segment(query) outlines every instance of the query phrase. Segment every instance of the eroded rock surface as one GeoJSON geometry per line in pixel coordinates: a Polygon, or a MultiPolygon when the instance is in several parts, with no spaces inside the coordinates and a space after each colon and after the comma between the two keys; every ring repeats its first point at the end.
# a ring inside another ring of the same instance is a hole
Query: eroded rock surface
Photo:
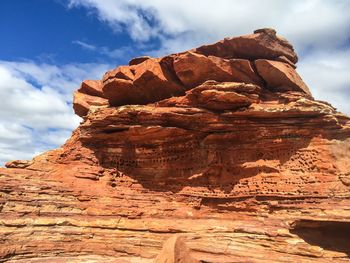
{"type": "Polygon", "coordinates": [[[250,35],[226,39],[217,43],[162,58],[141,57],[130,61],[129,66],[121,66],[106,73],[100,81],[84,81],[75,95],[74,110],[85,119],[62,147],[38,156],[31,161],[14,161],[7,164],[9,168],[0,170],[0,261],[17,262],[273,262],[350,262],[350,122],[350,118],[338,112],[328,103],[314,100],[308,88],[294,69],[297,57],[291,45],[271,29],[261,29],[250,35]]]}
{"type": "Polygon", "coordinates": [[[307,94],[311,95],[311,94],[308,88],[301,78],[290,64],[277,61],[266,60],[262,59],[255,60],[255,65],[258,73],[264,80],[266,82],[266,86],[271,89],[277,91],[288,91],[290,90],[301,91],[307,94]]]}

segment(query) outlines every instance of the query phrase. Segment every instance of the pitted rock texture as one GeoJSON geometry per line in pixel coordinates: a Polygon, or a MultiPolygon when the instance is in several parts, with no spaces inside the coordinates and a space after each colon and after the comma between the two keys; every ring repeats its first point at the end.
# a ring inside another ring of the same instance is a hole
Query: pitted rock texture
{"type": "Polygon", "coordinates": [[[40,155],[30,161],[14,161],[7,164],[8,169],[0,169],[0,261],[15,262],[279,262],[350,262],[350,119],[325,102],[314,100],[308,88],[296,71],[297,56],[290,44],[272,29],[261,29],[250,35],[226,39],[217,43],[161,58],[142,57],[131,60],[128,66],[121,66],[106,73],[100,81],[84,81],[75,94],[74,109],[84,119],[68,141],[60,148],[40,155]]]}

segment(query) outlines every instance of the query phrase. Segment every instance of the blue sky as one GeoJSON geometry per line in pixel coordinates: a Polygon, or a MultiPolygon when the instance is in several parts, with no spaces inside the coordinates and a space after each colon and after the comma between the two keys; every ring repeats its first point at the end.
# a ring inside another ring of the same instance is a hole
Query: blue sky
{"type": "Polygon", "coordinates": [[[159,56],[184,50],[219,40],[225,37],[251,33],[255,29],[265,27],[273,27],[293,44],[299,55],[298,71],[310,88],[316,98],[329,101],[341,111],[350,114],[350,22],[350,0],[296,0],[292,1],[270,0],[179,0],[175,1],[149,0],[1,0],[0,5],[0,95],[2,99],[0,106],[0,165],[11,159],[31,159],[34,155],[61,145],[70,135],[72,130],[79,124],[80,120],[71,110],[72,93],[83,79],[99,79],[106,70],[126,63],[133,57],[143,55],[159,56]]]}
{"type": "MultiPolygon", "coordinates": [[[[113,33],[108,25],[100,22],[96,16],[90,14],[88,10],[82,7],[68,8],[68,2],[56,0],[5,0],[1,2],[0,15],[0,31],[4,37],[1,41],[0,58],[4,60],[33,60],[52,63],[60,65],[73,62],[113,62],[109,56],[89,50],[90,45],[83,49],[82,43],[88,44],[89,43],[99,47],[104,47],[110,51],[124,48],[130,45],[131,39],[127,33],[122,31],[117,34],[113,33]]],[[[127,58],[121,57],[121,64],[126,62],[127,58]]]]}

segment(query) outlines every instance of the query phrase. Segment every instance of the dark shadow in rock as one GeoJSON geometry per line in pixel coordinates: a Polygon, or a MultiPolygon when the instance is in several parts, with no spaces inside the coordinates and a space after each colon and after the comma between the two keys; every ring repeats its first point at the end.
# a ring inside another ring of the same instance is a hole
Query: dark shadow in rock
{"type": "MultiPolygon", "coordinates": [[[[101,166],[108,169],[116,169],[131,181],[136,182],[147,190],[153,191],[177,193],[181,191],[189,195],[204,196],[207,192],[214,198],[217,190],[219,197],[228,197],[234,191],[239,194],[240,188],[247,184],[246,178],[262,175],[258,180],[269,180],[268,177],[290,172],[306,174],[316,172],[322,172],[322,167],[318,166],[323,157],[317,148],[308,146],[313,138],[336,139],[342,140],[349,136],[343,132],[339,132],[339,126],[319,115],[283,115],[279,116],[265,112],[267,116],[251,116],[229,115],[211,111],[202,111],[197,115],[195,110],[190,113],[173,110],[165,111],[160,107],[154,107],[154,112],[138,110],[120,113],[120,115],[98,120],[85,131],[81,130],[83,134],[89,135],[81,140],[84,146],[93,150],[101,166]]],[[[278,195],[280,188],[268,188],[264,194],[269,195],[278,195]]]]}
{"type": "Polygon", "coordinates": [[[290,232],[297,235],[310,245],[318,246],[326,250],[328,250],[346,253],[350,258],[350,222],[332,221],[301,220],[300,220],[293,223],[290,232]]]}
{"type": "MultiPolygon", "coordinates": [[[[264,132],[275,135],[264,138],[259,130],[249,127],[246,132],[226,132],[210,133],[186,131],[182,134],[158,138],[143,138],[140,133],[139,139],[129,139],[128,130],[115,133],[106,133],[103,137],[103,141],[92,145],[85,145],[94,151],[102,166],[109,169],[114,168],[136,181],[146,189],[163,192],[170,191],[176,193],[188,186],[195,189],[197,188],[218,189],[225,195],[230,193],[233,189],[242,179],[255,176],[261,173],[269,174],[281,172],[281,165],[285,164],[298,150],[307,148],[313,136],[300,136],[295,134],[288,136],[279,136],[273,131],[274,127],[266,127],[264,132]]],[[[145,127],[145,134],[148,132],[145,127]]]]}

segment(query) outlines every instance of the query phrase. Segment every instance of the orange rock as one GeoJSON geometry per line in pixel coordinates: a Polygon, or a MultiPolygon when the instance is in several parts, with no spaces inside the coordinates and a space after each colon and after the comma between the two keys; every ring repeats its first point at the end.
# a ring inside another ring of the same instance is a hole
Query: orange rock
{"type": "Polygon", "coordinates": [[[91,106],[107,106],[109,102],[105,99],[100,97],[88,95],[77,91],[74,93],[73,108],[76,114],[81,117],[86,116],[91,106]]]}
{"type": "Polygon", "coordinates": [[[145,61],[146,60],[150,59],[152,57],[147,56],[144,56],[140,57],[134,58],[129,61],[129,66],[136,65],[141,63],[145,61]]]}
{"type": "Polygon", "coordinates": [[[110,106],[116,106],[132,104],[145,104],[147,101],[141,92],[141,90],[134,86],[132,81],[118,78],[113,78],[115,79],[110,80],[104,85],[103,90],[104,94],[108,99],[110,106]]]}
{"type": "Polygon", "coordinates": [[[155,102],[165,98],[182,95],[184,94],[184,87],[178,82],[176,77],[173,72],[168,69],[165,59],[160,60],[158,59],[148,59],[142,63],[135,66],[135,76],[133,84],[137,89],[141,90],[142,93],[146,102],[149,103],[155,102]]]}
{"type": "Polygon", "coordinates": [[[186,52],[175,57],[174,64],[174,69],[181,82],[188,88],[192,88],[201,84],[207,80],[224,81],[235,81],[248,83],[261,84],[261,81],[252,68],[248,60],[235,59],[231,60],[222,59],[217,57],[209,56],[209,57],[191,52],[186,52]]]}
{"type": "MultiPolygon", "coordinates": [[[[264,82],[256,70],[253,60],[265,58],[286,62],[290,67],[295,68],[297,57],[291,45],[284,39],[277,36],[275,31],[271,29],[260,29],[253,34],[224,40],[214,44],[200,47],[186,52],[171,55],[161,58],[139,57],[130,61],[129,66],[120,66],[113,70],[107,72],[103,77],[101,82],[83,83],[79,91],[91,95],[107,98],[111,106],[119,106],[131,104],[144,104],[151,103],[177,96],[184,95],[185,91],[200,85],[209,79],[222,82],[239,82],[255,84],[264,87],[264,82]],[[100,85],[103,85],[102,94],[100,85]]],[[[283,85],[287,83],[290,88],[276,88],[275,91],[298,90],[307,91],[307,87],[293,70],[287,69],[280,69],[288,75],[280,77],[284,81],[283,85]]],[[[79,111],[86,112],[87,106],[85,108],[79,111]]]]}
{"type": "Polygon", "coordinates": [[[93,96],[102,97],[103,97],[102,87],[103,87],[102,81],[98,80],[84,80],[81,84],[80,89],[79,87],[78,92],[93,96]]]}
{"type": "Polygon", "coordinates": [[[228,82],[218,83],[214,81],[207,81],[200,86],[193,89],[187,92],[186,96],[188,101],[188,104],[199,107],[202,107],[213,110],[232,110],[248,106],[259,101],[259,94],[261,90],[258,86],[251,84],[228,82]]]}
{"type": "Polygon", "coordinates": [[[301,78],[294,69],[293,67],[288,64],[282,62],[267,60],[260,59],[255,61],[256,68],[259,74],[266,82],[268,87],[276,91],[288,91],[292,90],[299,91],[303,92],[311,96],[311,94],[308,88],[301,78]]]}
{"type": "Polygon", "coordinates": [[[13,161],[7,162],[5,165],[5,167],[10,168],[19,168],[21,169],[26,168],[32,164],[34,162],[27,160],[15,160],[13,161]]]}
{"type": "Polygon", "coordinates": [[[226,38],[219,42],[209,45],[202,46],[193,50],[196,52],[207,56],[211,55],[224,58],[238,58],[251,60],[260,59],[274,59],[280,56],[284,56],[290,60],[294,65],[298,60],[298,59],[291,44],[286,40],[276,35],[275,29],[262,29],[254,31],[254,34],[231,38],[226,38]]]}
{"type": "Polygon", "coordinates": [[[104,83],[111,79],[116,78],[128,80],[133,80],[134,78],[133,68],[128,66],[120,66],[115,69],[107,72],[105,73],[102,79],[103,83],[104,83]]]}
{"type": "Polygon", "coordinates": [[[289,64],[289,65],[295,69],[296,69],[296,65],[289,60],[289,59],[284,56],[280,56],[278,57],[274,60],[278,61],[289,64]]]}
{"type": "Polygon", "coordinates": [[[252,35],[229,39],[198,50],[202,55],[193,50],[156,59],[150,58],[136,65],[120,67],[105,75],[101,94],[93,93],[100,87],[98,82],[86,81],[75,95],[73,108],[84,120],[62,147],[42,154],[29,161],[8,162],[6,169],[0,167],[0,261],[21,263],[34,262],[245,262],[306,262],[311,263],[350,262],[349,236],[350,232],[350,118],[338,112],[328,103],[314,100],[293,67],[297,57],[287,42],[276,36],[273,30],[263,29],[252,35]],[[258,73],[266,80],[254,82],[258,73]]]}
{"type": "Polygon", "coordinates": [[[162,250],[155,260],[154,263],[200,263],[201,261],[194,259],[189,249],[186,245],[184,237],[175,235],[167,240],[164,244],[162,250]]]}
{"type": "Polygon", "coordinates": [[[104,95],[108,99],[111,106],[118,106],[130,104],[145,104],[155,102],[167,98],[184,94],[184,87],[179,82],[177,78],[171,70],[169,70],[169,66],[166,58],[162,59],[148,59],[132,68],[122,67],[117,68],[118,73],[113,73],[114,78],[108,77],[112,74],[108,74],[104,77],[105,80],[103,89],[104,95]],[[120,75],[122,71],[132,73],[132,79],[124,76],[120,75]]]}

